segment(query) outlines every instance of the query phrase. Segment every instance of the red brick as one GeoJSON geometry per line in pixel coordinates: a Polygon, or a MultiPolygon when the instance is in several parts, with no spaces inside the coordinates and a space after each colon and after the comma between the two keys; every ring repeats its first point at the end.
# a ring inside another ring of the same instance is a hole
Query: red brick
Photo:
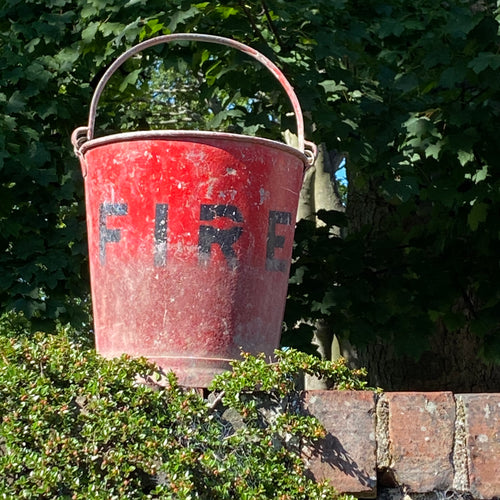
{"type": "Polygon", "coordinates": [[[352,494],[359,497],[376,497],[376,449],[375,426],[375,394],[367,391],[309,391],[304,394],[304,410],[318,418],[327,431],[327,437],[321,441],[321,456],[312,457],[309,461],[309,469],[316,480],[328,479],[330,483],[340,492],[352,494]]]}
{"type": "Polygon", "coordinates": [[[467,439],[466,438],[470,490],[474,498],[491,498],[500,496],[500,394],[463,394],[456,397],[464,402],[467,439]]]}
{"type": "Polygon", "coordinates": [[[429,492],[433,490],[445,490],[452,488],[454,475],[452,460],[453,452],[455,409],[453,394],[448,392],[424,393],[411,392],[407,393],[386,393],[381,397],[388,403],[389,419],[388,426],[390,469],[395,479],[400,486],[404,486],[413,492],[429,492]]]}

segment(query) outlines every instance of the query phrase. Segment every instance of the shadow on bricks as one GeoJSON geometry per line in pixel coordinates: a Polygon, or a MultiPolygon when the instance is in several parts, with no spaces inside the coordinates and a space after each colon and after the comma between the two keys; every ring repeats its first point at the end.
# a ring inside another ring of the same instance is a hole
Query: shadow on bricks
{"type": "Polygon", "coordinates": [[[311,456],[307,457],[307,467],[315,480],[328,480],[338,491],[348,493],[358,497],[376,497],[376,449],[375,426],[375,395],[368,391],[308,391],[303,394],[303,405],[302,410],[305,414],[315,416],[322,424],[326,432],[325,437],[321,439],[310,452],[311,456]]]}
{"type": "Polygon", "coordinates": [[[356,461],[351,457],[338,438],[330,433],[327,434],[316,447],[315,451],[321,458],[321,463],[332,467],[353,478],[363,486],[373,487],[373,479],[368,475],[366,471],[359,467],[356,461]]]}

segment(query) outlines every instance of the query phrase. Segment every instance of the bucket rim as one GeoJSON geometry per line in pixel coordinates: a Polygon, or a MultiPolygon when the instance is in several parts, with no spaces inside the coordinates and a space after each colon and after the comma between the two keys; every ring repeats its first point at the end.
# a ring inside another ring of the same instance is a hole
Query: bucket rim
{"type": "Polygon", "coordinates": [[[137,140],[169,139],[173,140],[177,139],[185,141],[192,139],[196,140],[203,139],[214,139],[257,144],[268,147],[278,149],[293,155],[302,161],[305,170],[311,167],[307,155],[296,148],[287,144],[277,141],[265,138],[224,132],[204,131],[178,130],[151,130],[147,131],[136,131],[112,134],[92,139],[83,143],[80,147],[79,153],[84,156],[88,151],[97,147],[120,142],[127,142],[137,140]]]}

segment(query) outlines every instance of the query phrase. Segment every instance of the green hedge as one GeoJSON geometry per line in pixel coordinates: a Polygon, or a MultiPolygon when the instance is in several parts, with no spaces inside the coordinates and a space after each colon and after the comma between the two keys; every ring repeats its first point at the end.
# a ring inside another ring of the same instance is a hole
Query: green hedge
{"type": "Polygon", "coordinates": [[[62,330],[56,334],[23,335],[11,324],[11,333],[0,330],[0,498],[73,499],[251,499],[323,499],[336,497],[333,488],[326,484],[317,484],[308,477],[300,453],[301,447],[320,438],[325,432],[315,418],[299,414],[294,379],[301,370],[330,377],[337,388],[365,389],[362,372],[352,372],[342,362],[331,364],[292,350],[278,353],[279,361],[269,365],[263,358],[244,355],[243,361],[235,363],[233,372],[224,373],[216,379],[207,399],[195,391],[179,387],[173,374],[164,374],[165,387],[157,386],[158,374],[156,368],[145,360],[134,360],[125,356],[111,361],[103,359],[91,349],[70,339],[69,332],[62,330]]]}

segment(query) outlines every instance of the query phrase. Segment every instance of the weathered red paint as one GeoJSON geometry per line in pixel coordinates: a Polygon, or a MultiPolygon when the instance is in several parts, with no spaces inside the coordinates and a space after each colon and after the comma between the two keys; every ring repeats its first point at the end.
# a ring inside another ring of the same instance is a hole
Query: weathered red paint
{"type": "Polygon", "coordinates": [[[303,174],[303,160],[296,154],[270,144],[232,140],[215,135],[204,138],[155,137],[106,143],[91,147],[84,153],[87,173],[85,178],[88,236],[96,345],[99,352],[109,358],[125,353],[135,356],[146,356],[166,369],[174,369],[184,385],[206,386],[217,371],[227,368],[227,360],[238,358],[241,348],[254,353],[263,352],[269,355],[278,347],[285,301],[297,205],[303,174]],[[224,236],[237,227],[238,234],[225,254],[217,236],[200,246],[200,228],[212,228],[224,236]],[[209,211],[213,207],[235,207],[225,217],[222,209],[203,216],[201,206],[209,211]],[[289,214],[276,221],[275,213],[289,214]]]}
{"type": "MultiPolygon", "coordinates": [[[[274,141],[225,133],[176,131],[132,132],[93,139],[94,115],[101,84],[93,103],[88,127],[74,131],[73,142],[81,162],[85,183],[89,252],[96,347],[106,358],[125,354],[148,357],[166,370],[174,370],[182,385],[205,387],[216,373],[228,368],[229,361],[239,357],[241,349],[253,353],[262,352],[270,356],[278,346],[286,295],[296,213],[304,169],[311,159],[303,151],[274,141]],[[82,140],[82,129],[88,136],[82,140]]],[[[304,145],[301,117],[297,119],[299,140],[304,145]]]]}

